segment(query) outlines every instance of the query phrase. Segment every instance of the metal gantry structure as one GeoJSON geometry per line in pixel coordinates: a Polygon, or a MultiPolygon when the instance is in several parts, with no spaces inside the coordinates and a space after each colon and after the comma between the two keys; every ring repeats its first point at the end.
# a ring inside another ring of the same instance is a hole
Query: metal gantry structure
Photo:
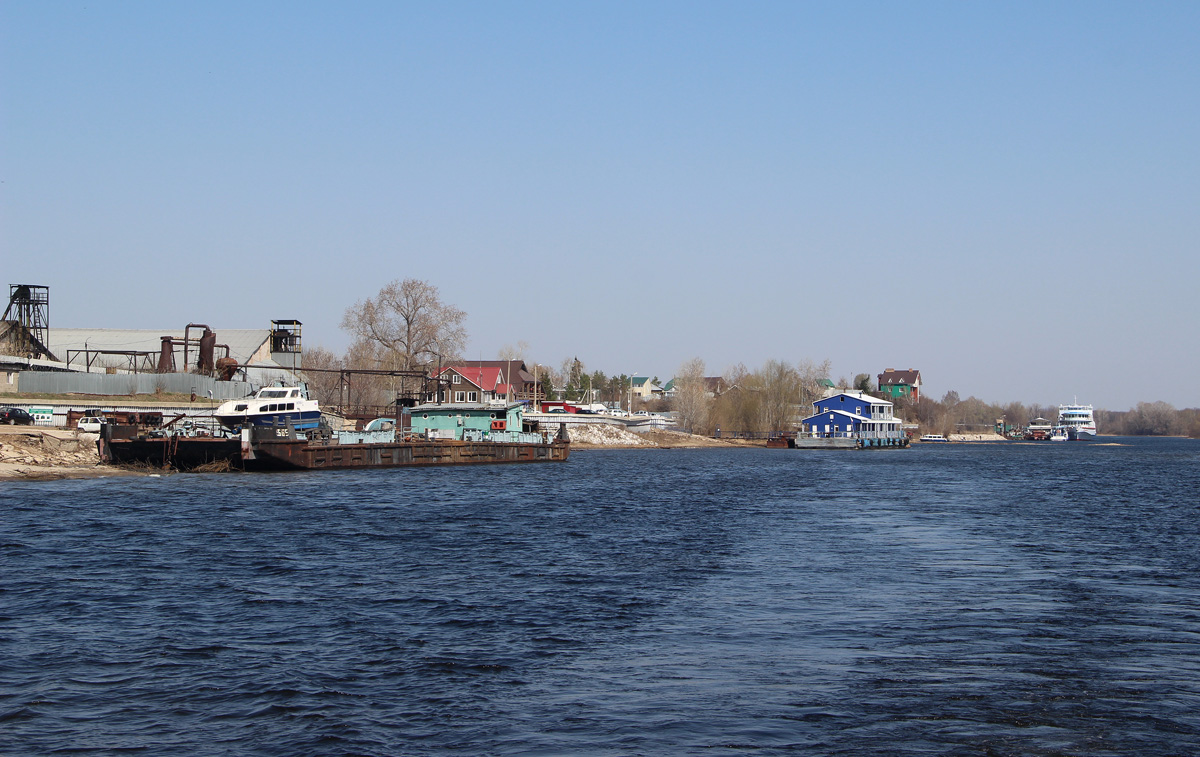
{"type": "Polygon", "coordinates": [[[49,323],[49,299],[47,286],[27,284],[10,284],[10,298],[2,320],[15,322],[20,326],[11,333],[10,338],[14,348],[20,354],[34,358],[56,359],[47,346],[49,323]]]}

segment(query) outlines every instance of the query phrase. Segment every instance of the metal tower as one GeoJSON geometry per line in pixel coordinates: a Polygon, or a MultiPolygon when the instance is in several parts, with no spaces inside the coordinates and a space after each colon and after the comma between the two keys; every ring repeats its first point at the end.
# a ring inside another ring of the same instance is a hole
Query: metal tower
{"type": "Polygon", "coordinates": [[[10,331],[13,346],[20,354],[35,357],[44,357],[52,360],[56,359],[46,346],[48,338],[48,287],[38,285],[16,284],[10,286],[10,299],[2,320],[13,320],[21,327],[10,331]]]}

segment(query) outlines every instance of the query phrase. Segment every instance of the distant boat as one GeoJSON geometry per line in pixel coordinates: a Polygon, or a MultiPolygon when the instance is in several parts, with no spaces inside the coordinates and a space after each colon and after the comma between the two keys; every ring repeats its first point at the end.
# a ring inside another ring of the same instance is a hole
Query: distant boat
{"type": "Polygon", "coordinates": [[[1091,438],[1097,436],[1097,428],[1094,420],[1093,405],[1068,404],[1059,406],[1059,418],[1054,430],[1065,433],[1067,439],[1076,440],[1091,438]]]}
{"type": "Polygon", "coordinates": [[[1049,438],[1050,441],[1067,441],[1070,437],[1065,427],[1058,426],[1051,431],[1049,438]]]}
{"type": "Polygon", "coordinates": [[[942,434],[925,434],[920,437],[920,442],[948,442],[948,439],[942,434]]]}
{"type": "Polygon", "coordinates": [[[289,421],[294,429],[301,430],[315,428],[319,425],[321,415],[317,401],[306,398],[304,390],[298,387],[271,387],[260,389],[254,397],[227,401],[220,405],[213,415],[224,426],[231,429],[247,426],[286,426],[289,421]]]}

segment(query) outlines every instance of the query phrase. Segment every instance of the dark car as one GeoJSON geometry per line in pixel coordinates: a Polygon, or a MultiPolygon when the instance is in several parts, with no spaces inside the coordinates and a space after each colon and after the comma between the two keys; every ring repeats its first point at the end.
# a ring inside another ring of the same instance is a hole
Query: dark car
{"type": "Polygon", "coordinates": [[[0,408],[0,423],[11,425],[33,425],[35,421],[32,415],[20,408],[10,407],[0,408]]]}

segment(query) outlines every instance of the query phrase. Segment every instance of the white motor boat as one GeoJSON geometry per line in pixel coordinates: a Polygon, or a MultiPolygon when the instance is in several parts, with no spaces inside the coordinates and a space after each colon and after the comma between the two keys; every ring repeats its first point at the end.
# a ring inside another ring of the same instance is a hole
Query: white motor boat
{"type": "Polygon", "coordinates": [[[224,426],[231,429],[247,426],[285,426],[289,424],[298,431],[318,427],[321,415],[318,401],[306,398],[306,391],[300,387],[269,387],[261,389],[252,397],[224,402],[214,413],[217,420],[224,426]]]}

